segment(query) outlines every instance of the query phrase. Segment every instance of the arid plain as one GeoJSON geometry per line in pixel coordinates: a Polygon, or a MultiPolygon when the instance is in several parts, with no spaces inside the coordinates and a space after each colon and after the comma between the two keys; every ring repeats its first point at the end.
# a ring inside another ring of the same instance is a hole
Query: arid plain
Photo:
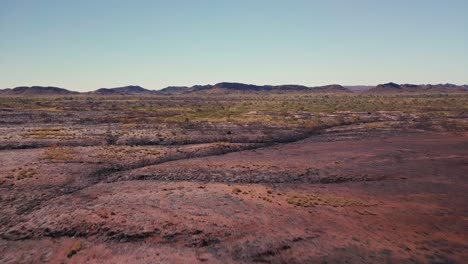
{"type": "Polygon", "coordinates": [[[304,93],[278,94],[257,92],[251,93],[217,94],[131,95],[4,96],[0,98],[0,263],[197,263],[462,263],[468,259],[468,93],[410,93],[390,94],[342,93],[304,93]]]}

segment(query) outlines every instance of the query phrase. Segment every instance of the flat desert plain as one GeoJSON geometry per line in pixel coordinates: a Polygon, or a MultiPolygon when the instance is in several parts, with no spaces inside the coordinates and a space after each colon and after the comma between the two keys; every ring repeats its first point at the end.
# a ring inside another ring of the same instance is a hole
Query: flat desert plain
{"type": "Polygon", "coordinates": [[[304,95],[235,94],[231,95],[84,96],[12,97],[0,98],[0,263],[331,263],[464,263],[468,258],[468,94],[352,95],[320,94],[304,95]]]}

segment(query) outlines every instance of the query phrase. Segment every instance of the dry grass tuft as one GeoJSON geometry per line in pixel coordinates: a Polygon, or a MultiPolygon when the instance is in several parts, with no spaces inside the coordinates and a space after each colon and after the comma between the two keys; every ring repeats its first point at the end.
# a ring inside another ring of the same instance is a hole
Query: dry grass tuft
{"type": "Polygon", "coordinates": [[[24,133],[21,135],[23,138],[42,139],[58,139],[63,140],[74,139],[75,135],[71,133],[65,131],[61,128],[39,128],[24,133]]]}
{"type": "Polygon", "coordinates": [[[16,178],[17,180],[21,180],[25,179],[30,178],[37,174],[37,171],[34,169],[30,168],[28,169],[20,169],[16,174],[16,178]]]}
{"type": "Polygon", "coordinates": [[[76,254],[82,249],[82,245],[80,241],[76,241],[71,247],[67,255],[68,258],[70,258],[74,256],[76,254]]]}
{"type": "Polygon", "coordinates": [[[68,161],[73,159],[77,152],[71,148],[65,147],[59,147],[53,146],[55,147],[51,147],[47,148],[44,154],[44,159],[68,161]]]}
{"type": "Polygon", "coordinates": [[[105,208],[101,208],[96,211],[96,214],[102,218],[106,219],[110,217],[112,215],[114,215],[114,213],[109,210],[105,208]]]}
{"type": "Polygon", "coordinates": [[[353,206],[367,206],[364,202],[354,199],[345,198],[319,194],[307,194],[305,195],[291,195],[287,197],[286,201],[290,204],[297,206],[303,207],[324,206],[340,207],[353,206]]]}

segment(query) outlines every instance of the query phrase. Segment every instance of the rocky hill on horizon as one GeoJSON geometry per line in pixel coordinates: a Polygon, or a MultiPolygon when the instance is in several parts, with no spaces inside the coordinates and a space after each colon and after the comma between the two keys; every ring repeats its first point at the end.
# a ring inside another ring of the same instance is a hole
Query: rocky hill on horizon
{"type": "Polygon", "coordinates": [[[468,92],[468,85],[441,84],[434,84],[436,85],[428,84],[417,85],[413,84],[398,84],[391,82],[390,83],[380,84],[373,88],[367,90],[366,93],[427,93],[442,92],[440,93],[449,92],[468,92]]]}
{"type": "Polygon", "coordinates": [[[88,93],[94,94],[103,95],[126,95],[147,94],[155,94],[156,92],[155,90],[151,90],[135,85],[129,85],[127,86],[111,88],[100,88],[94,91],[88,93]]]}
{"type": "Polygon", "coordinates": [[[72,91],[62,88],[50,86],[19,86],[21,87],[9,88],[1,90],[0,91],[0,95],[30,95],[34,96],[39,95],[68,95],[79,94],[79,92],[72,91]]]}
{"type": "Polygon", "coordinates": [[[330,85],[313,87],[309,87],[302,85],[294,85],[290,84],[286,85],[257,85],[240,83],[228,82],[222,82],[214,85],[197,85],[190,87],[176,87],[172,86],[160,90],[157,92],[164,94],[171,94],[192,93],[196,92],[213,93],[234,93],[257,92],[272,92],[277,93],[300,92],[320,92],[324,93],[331,92],[351,92],[344,87],[340,85],[330,85]]]}

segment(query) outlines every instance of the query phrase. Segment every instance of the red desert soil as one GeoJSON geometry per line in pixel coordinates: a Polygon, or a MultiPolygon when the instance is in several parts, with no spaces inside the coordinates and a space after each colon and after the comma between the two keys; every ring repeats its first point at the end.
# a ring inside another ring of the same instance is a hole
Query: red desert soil
{"type": "MultiPolygon", "coordinates": [[[[60,195],[54,196],[18,217],[9,219],[2,218],[0,246],[0,263],[127,263],[131,262],[144,263],[254,263],[464,263],[468,258],[468,180],[468,137],[449,133],[421,132],[401,132],[365,137],[315,136],[298,142],[213,156],[185,159],[124,171],[110,172],[104,181],[60,195]]],[[[1,185],[3,212],[9,212],[8,201],[19,199],[13,188],[27,188],[1,185]]],[[[75,174],[90,165],[70,163],[70,170],[75,174]]],[[[32,157],[38,154],[24,149],[24,154],[32,157]]],[[[66,182],[66,178],[57,177],[56,182],[66,182]]]]}

